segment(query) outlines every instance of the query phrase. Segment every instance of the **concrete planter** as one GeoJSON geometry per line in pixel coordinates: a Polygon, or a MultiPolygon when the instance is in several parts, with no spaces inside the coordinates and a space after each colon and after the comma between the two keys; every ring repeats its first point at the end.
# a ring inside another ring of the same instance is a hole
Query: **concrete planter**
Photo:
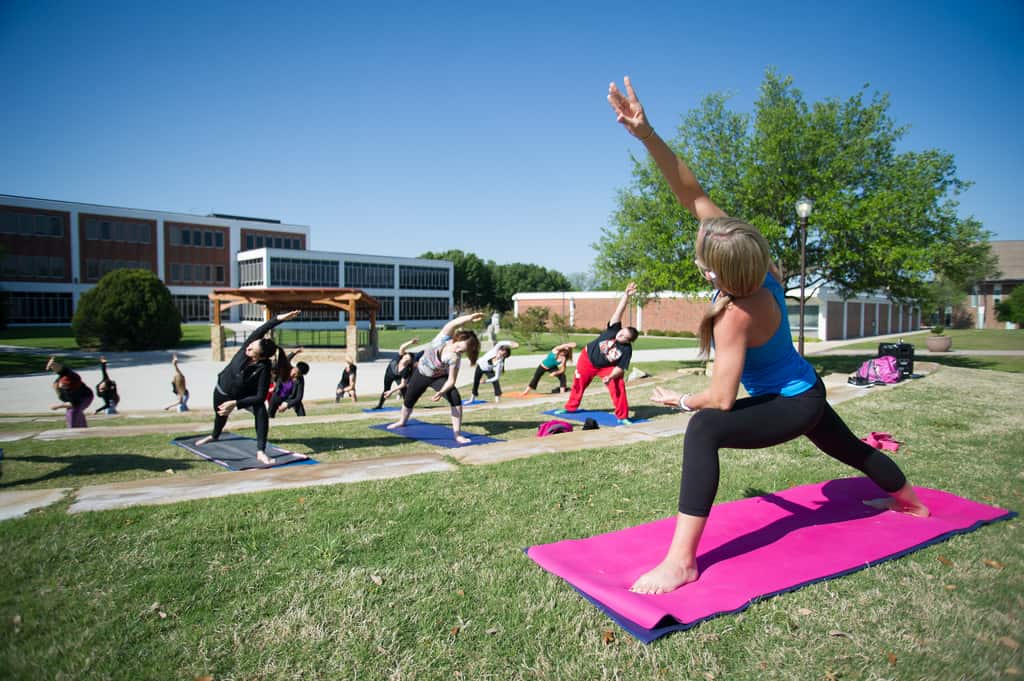
{"type": "Polygon", "coordinates": [[[951,350],[952,342],[952,337],[949,336],[932,334],[926,337],[926,345],[929,351],[934,352],[947,352],[951,350]]]}

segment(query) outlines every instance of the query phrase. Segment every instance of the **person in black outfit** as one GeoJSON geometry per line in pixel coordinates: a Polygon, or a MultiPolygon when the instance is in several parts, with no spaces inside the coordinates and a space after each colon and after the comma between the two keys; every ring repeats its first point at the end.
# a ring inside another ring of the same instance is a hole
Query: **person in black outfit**
{"type": "Polygon", "coordinates": [[[96,393],[105,403],[94,412],[94,415],[104,411],[109,415],[117,414],[117,406],[119,402],[119,396],[117,390],[116,382],[110,379],[107,373],[107,360],[101,356],[100,359],[102,376],[101,380],[96,386],[96,393]]]}
{"type": "Polygon", "coordinates": [[[403,399],[408,381],[422,352],[416,353],[410,353],[407,349],[419,342],[419,338],[414,338],[399,346],[399,356],[391,360],[386,368],[384,380],[384,389],[381,394],[378,403],[374,408],[381,409],[385,400],[396,392],[400,393],[403,399]]]}
{"type": "Polygon", "coordinates": [[[272,328],[299,315],[299,309],[280,315],[264,323],[248,336],[243,346],[220,373],[214,390],[213,403],[216,414],[213,431],[209,436],[197,441],[196,445],[201,446],[219,438],[231,412],[236,409],[250,409],[254,415],[257,439],[257,458],[261,463],[270,465],[275,462],[265,453],[269,422],[265,401],[269,387],[271,370],[270,359],[277,351],[276,343],[272,339],[264,337],[272,328]]]}
{"type": "Polygon", "coordinates": [[[289,408],[293,409],[297,416],[305,416],[306,414],[302,401],[304,394],[304,377],[309,371],[309,365],[305,362],[299,361],[291,369],[289,379],[277,383],[269,401],[269,417],[274,418],[279,410],[283,411],[289,408]]]}
{"type": "Polygon", "coordinates": [[[53,385],[60,402],[51,406],[52,410],[64,409],[67,428],[87,428],[86,410],[92,402],[94,395],[92,391],[81,379],[77,373],[59,363],[51,355],[44,369],[56,373],[58,377],[54,380],[53,385]]]}

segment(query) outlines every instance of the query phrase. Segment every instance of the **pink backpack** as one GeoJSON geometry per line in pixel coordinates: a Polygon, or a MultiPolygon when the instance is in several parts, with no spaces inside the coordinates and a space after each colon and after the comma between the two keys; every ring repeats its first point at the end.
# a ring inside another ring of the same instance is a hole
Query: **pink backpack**
{"type": "Polygon", "coordinates": [[[573,426],[569,422],[558,420],[551,420],[541,424],[538,428],[538,437],[543,437],[560,433],[569,432],[573,431],[573,426]]]}
{"type": "Polygon", "coordinates": [[[857,377],[872,383],[890,384],[899,382],[901,379],[901,373],[896,358],[890,355],[883,355],[883,356],[863,362],[856,375],[857,377]]]}

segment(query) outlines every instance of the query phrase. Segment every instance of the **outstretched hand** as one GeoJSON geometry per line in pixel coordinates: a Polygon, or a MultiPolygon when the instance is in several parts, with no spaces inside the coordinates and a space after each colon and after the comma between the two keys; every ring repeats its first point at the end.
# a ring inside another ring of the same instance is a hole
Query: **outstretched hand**
{"type": "Polygon", "coordinates": [[[299,316],[301,312],[300,310],[293,310],[289,312],[283,313],[278,315],[277,319],[282,322],[291,320],[299,316]]]}
{"type": "Polygon", "coordinates": [[[653,128],[650,124],[631,84],[631,79],[627,75],[624,79],[626,95],[622,93],[614,82],[610,83],[609,88],[608,101],[616,115],[619,122],[634,136],[641,139],[645,139],[653,133],[653,128]]]}
{"type": "Polygon", "coordinates": [[[635,296],[638,290],[637,286],[635,282],[630,282],[627,286],[624,293],[628,296],[635,296]]]}
{"type": "Polygon", "coordinates": [[[675,407],[679,407],[679,399],[683,396],[679,393],[659,386],[654,388],[651,397],[653,402],[667,406],[675,407]]]}

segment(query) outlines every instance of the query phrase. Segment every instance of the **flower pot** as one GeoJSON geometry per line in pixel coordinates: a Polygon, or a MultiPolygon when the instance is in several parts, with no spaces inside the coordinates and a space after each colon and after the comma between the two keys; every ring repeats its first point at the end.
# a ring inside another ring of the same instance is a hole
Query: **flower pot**
{"type": "Polygon", "coordinates": [[[926,345],[929,351],[934,352],[946,352],[950,351],[952,343],[952,337],[943,335],[933,335],[926,336],[926,345]]]}

